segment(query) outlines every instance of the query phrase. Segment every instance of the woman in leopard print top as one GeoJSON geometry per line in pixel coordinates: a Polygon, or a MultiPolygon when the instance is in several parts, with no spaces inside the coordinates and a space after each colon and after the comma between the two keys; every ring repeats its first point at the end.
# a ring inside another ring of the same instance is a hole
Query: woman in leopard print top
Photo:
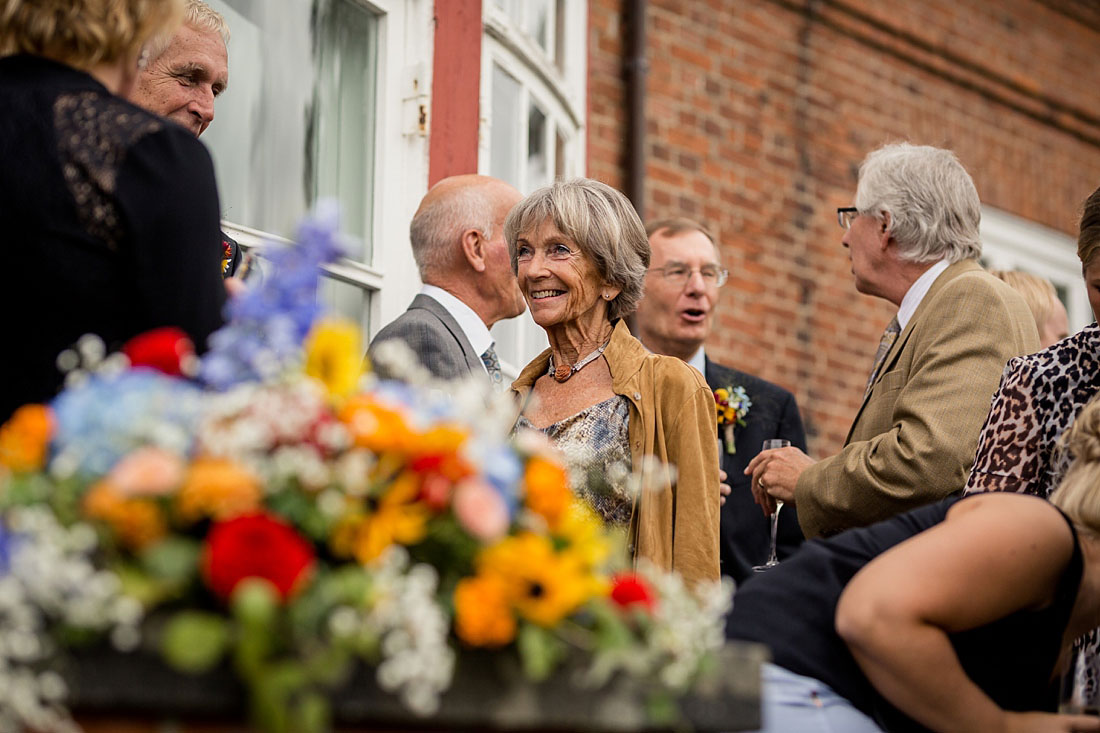
{"type": "MultiPolygon", "coordinates": [[[[1100,390],[1100,327],[1095,322],[1073,336],[1037,353],[1012,359],[1007,366],[979,440],[976,457],[964,492],[1003,491],[1027,493],[1047,498],[1058,484],[1068,466],[1068,459],[1058,448],[1059,439],[1083,408],[1100,390]]],[[[1086,201],[1080,227],[1078,251],[1093,313],[1100,319],[1100,219],[1100,191],[1099,187],[1086,201]]]]}

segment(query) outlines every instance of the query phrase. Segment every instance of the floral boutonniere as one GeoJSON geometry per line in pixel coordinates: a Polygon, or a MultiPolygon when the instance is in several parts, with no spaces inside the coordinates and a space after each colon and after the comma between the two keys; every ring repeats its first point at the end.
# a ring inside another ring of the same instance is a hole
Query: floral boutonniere
{"type": "Polygon", "coordinates": [[[734,426],[745,426],[744,418],[748,413],[752,403],[744,388],[740,386],[730,386],[714,390],[718,426],[724,429],[724,441],[726,452],[731,455],[736,453],[734,438],[734,426]]]}

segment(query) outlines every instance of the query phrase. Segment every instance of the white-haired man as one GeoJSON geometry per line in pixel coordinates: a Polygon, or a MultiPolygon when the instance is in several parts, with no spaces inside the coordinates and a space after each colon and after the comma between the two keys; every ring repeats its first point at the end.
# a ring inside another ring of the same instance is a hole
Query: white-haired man
{"type": "Polygon", "coordinates": [[[131,101],[154,113],[172,120],[190,131],[198,138],[213,120],[215,100],[228,86],[228,54],[229,30],[222,16],[200,0],[187,0],[185,21],[172,37],[159,39],[150,45],[145,66],[139,75],[131,101]]]}
{"type": "Polygon", "coordinates": [[[473,374],[484,376],[500,388],[503,379],[490,328],[495,322],[520,315],[526,307],[515,277],[503,231],[504,219],[522,196],[513,187],[495,178],[477,175],[462,175],[446,178],[434,185],[422,200],[410,226],[410,239],[423,286],[404,314],[381,330],[371,343],[371,350],[387,339],[402,339],[417,355],[424,366],[437,378],[453,380],[473,374]]]}
{"type": "Polygon", "coordinates": [[[891,301],[899,310],[886,329],[872,365],[863,400],[840,454],[816,462],[794,447],[761,452],[746,469],[758,502],[768,512],[775,501],[794,502],[807,539],[869,524],[962,490],[973,460],[979,431],[1007,360],[1039,349],[1037,329],[1022,296],[982,269],[980,263],[980,201],[972,180],[952,151],[903,143],[888,145],[869,154],[860,167],[855,206],[837,209],[857,291],[891,301]]]}
{"type": "MultiPolygon", "coordinates": [[[[179,124],[197,137],[203,133],[214,119],[215,100],[228,86],[228,55],[229,29],[222,16],[201,0],[187,0],[184,22],[173,36],[156,40],[150,44],[144,67],[140,73],[130,98],[133,103],[179,124]]],[[[223,262],[222,275],[227,278],[237,274],[243,254],[235,241],[222,231],[223,262]]]]}

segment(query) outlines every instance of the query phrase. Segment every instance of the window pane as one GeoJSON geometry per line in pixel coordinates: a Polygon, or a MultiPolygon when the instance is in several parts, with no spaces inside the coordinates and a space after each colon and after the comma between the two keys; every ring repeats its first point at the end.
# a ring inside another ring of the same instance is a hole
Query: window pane
{"type": "Polygon", "coordinates": [[[330,313],[341,316],[360,325],[362,334],[365,339],[368,308],[370,303],[370,292],[363,290],[360,286],[336,279],[329,276],[320,277],[318,288],[318,302],[330,313]]]}
{"type": "Polygon", "coordinates": [[[350,0],[337,0],[331,4],[322,24],[317,83],[314,103],[313,134],[315,171],[312,197],[336,197],[341,203],[342,229],[365,244],[357,259],[370,263],[371,183],[373,164],[373,104],[377,66],[376,17],[350,0]]]}
{"type": "Polygon", "coordinates": [[[538,45],[544,49],[548,55],[552,55],[552,51],[549,46],[549,29],[551,6],[551,0],[528,0],[526,20],[524,29],[526,33],[532,37],[538,45]]]}
{"type": "Polygon", "coordinates": [[[548,184],[550,180],[550,173],[548,169],[547,130],[547,116],[535,103],[529,106],[528,124],[526,184],[529,191],[548,184]]]}
{"type": "Polygon", "coordinates": [[[565,65],[564,60],[565,54],[564,50],[565,40],[565,0],[557,0],[555,7],[555,16],[554,20],[555,36],[553,59],[557,68],[564,71],[565,65]]]}
{"type": "Polygon", "coordinates": [[[559,178],[570,177],[571,174],[566,170],[566,142],[560,130],[561,129],[555,129],[555,160],[554,177],[559,178]]]}
{"type": "Polygon", "coordinates": [[[497,65],[493,64],[492,93],[490,167],[490,174],[520,189],[517,137],[521,130],[520,84],[497,65]]]}
{"type": "MultiPolygon", "coordinates": [[[[224,219],[288,237],[318,194],[339,196],[346,230],[361,239],[368,239],[372,170],[376,61],[378,22],[352,0],[210,0],[211,6],[224,15],[230,29],[230,86],[217,102],[217,117],[203,137],[214,156],[224,219]]],[[[370,252],[349,252],[353,258],[364,259],[370,252]]]]}

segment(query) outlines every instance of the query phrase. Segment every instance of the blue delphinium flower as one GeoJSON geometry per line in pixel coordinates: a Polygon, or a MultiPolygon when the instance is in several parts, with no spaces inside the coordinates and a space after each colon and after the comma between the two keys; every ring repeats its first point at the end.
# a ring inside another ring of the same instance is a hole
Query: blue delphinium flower
{"type": "Polygon", "coordinates": [[[147,369],[134,369],[115,375],[93,374],[82,385],[69,387],[51,403],[56,422],[56,431],[53,443],[54,468],[66,474],[103,475],[124,455],[139,446],[153,444],[183,455],[190,453],[201,408],[201,390],[190,382],[147,369]]]}
{"type": "Polygon", "coordinates": [[[3,522],[0,522],[0,577],[7,575],[10,571],[12,558],[22,538],[8,529],[3,522]]]}
{"type": "Polygon", "coordinates": [[[321,310],[317,300],[317,288],[322,265],[337,260],[342,252],[336,240],[338,218],[335,205],[323,203],[299,227],[297,245],[273,246],[264,253],[270,263],[271,274],[257,285],[230,301],[227,307],[227,324],[209,338],[210,349],[204,358],[200,374],[204,382],[221,391],[241,382],[266,381],[276,377],[299,358],[301,345],[321,310]]]}

